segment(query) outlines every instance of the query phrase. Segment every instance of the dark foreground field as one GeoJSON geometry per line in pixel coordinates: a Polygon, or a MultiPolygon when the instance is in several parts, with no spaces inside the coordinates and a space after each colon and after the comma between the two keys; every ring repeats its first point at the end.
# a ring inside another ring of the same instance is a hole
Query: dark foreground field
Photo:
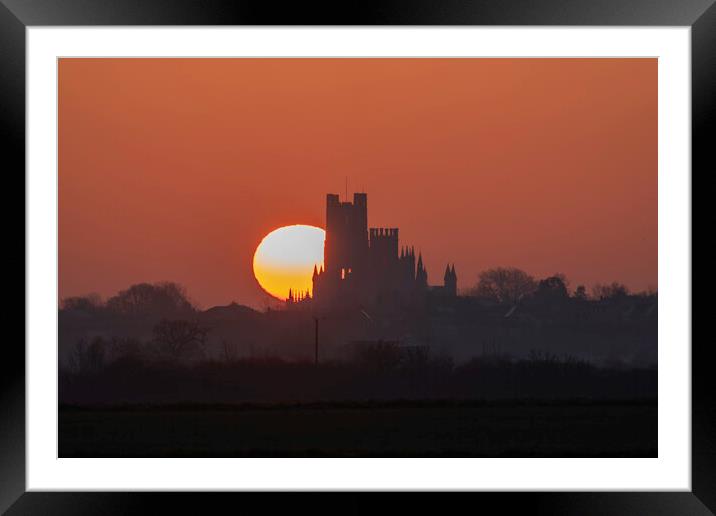
{"type": "Polygon", "coordinates": [[[100,408],[61,406],[59,414],[59,457],[311,457],[328,456],[337,457],[444,456],[459,457],[657,457],[657,401],[557,401],[553,402],[521,401],[457,402],[432,401],[426,402],[327,403],[295,405],[190,405],[100,408]]]}

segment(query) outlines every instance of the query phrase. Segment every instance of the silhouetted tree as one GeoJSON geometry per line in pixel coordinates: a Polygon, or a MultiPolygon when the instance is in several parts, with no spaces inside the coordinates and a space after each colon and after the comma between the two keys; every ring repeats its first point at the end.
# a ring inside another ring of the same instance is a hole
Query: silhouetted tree
{"type": "Polygon", "coordinates": [[[477,297],[494,301],[500,303],[514,303],[531,294],[535,291],[536,283],[532,277],[522,270],[515,268],[507,268],[499,267],[486,270],[480,273],[478,284],[472,293],[477,297]]]}
{"type": "Polygon", "coordinates": [[[61,305],[61,309],[69,311],[78,311],[93,312],[103,307],[101,298],[98,294],[94,293],[84,296],[69,297],[62,300],[60,304],[61,305]]]}
{"type": "Polygon", "coordinates": [[[123,338],[113,337],[110,342],[109,350],[110,350],[113,360],[126,359],[138,359],[142,358],[142,343],[137,339],[129,337],[123,338]]]}
{"type": "Polygon", "coordinates": [[[209,329],[202,326],[197,322],[184,320],[171,320],[163,319],[154,328],[154,340],[157,344],[161,353],[168,355],[174,358],[183,357],[189,357],[198,354],[203,355],[209,329]]]}
{"type": "Polygon", "coordinates": [[[628,288],[624,285],[618,282],[614,282],[608,285],[598,284],[593,287],[593,298],[604,300],[611,299],[617,299],[626,297],[629,293],[628,288]]]}
{"type": "Polygon", "coordinates": [[[562,274],[558,273],[550,277],[540,280],[535,293],[535,296],[544,301],[553,301],[566,300],[569,296],[567,288],[567,282],[566,277],[562,274]]]}
{"type": "Polygon", "coordinates": [[[100,337],[95,337],[90,344],[86,339],[81,339],[77,341],[74,348],[68,358],[68,365],[73,372],[81,374],[95,373],[102,369],[104,364],[105,352],[105,341],[100,337]]]}
{"type": "Polygon", "coordinates": [[[583,301],[587,299],[587,295],[585,286],[583,285],[579,285],[575,290],[574,294],[574,298],[578,300],[582,300],[583,301]]]}
{"type": "Polygon", "coordinates": [[[532,365],[551,365],[559,363],[559,358],[556,354],[547,352],[537,349],[530,349],[528,357],[526,362],[532,365]]]}
{"type": "Polygon", "coordinates": [[[640,297],[644,299],[650,299],[655,300],[658,296],[658,292],[656,288],[652,286],[648,286],[646,290],[636,293],[635,295],[640,297]]]}
{"type": "Polygon", "coordinates": [[[144,283],[133,285],[128,289],[120,292],[107,301],[107,308],[116,313],[127,315],[148,315],[171,316],[190,314],[194,312],[195,308],[188,298],[184,287],[171,281],[153,284],[144,283]]]}
{"type": "Polygon", "coordinates": [[[363,346],[359,349],[356,357],[359,364],[363,367],[370,370],[383,372],[395,370],[401,362],[401,352],[399,347],[393,342],[379,342],[374,344],[363,346]]]}
{"type": "Polygon", "coordinates": [[[237,358],[237,347],[234,341],[222,340],[222,345],[224,354],[224,358],[226,362],[234,362],[237,358]]]}

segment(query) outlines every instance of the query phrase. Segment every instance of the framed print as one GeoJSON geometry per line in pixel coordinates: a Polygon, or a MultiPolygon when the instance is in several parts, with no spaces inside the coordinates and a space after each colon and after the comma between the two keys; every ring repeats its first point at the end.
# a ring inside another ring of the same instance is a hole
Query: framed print
{"type": "MultiPolygon", "coordinates": [[[[23,170],[25,197],[25,345],[13,345],[3,363],[2,508],[10,513],[124,513],[177,503],[166,494],[136,491],[468,491],[497,507],[546,513],[711,513],[714,509],[714,412],[708,344],[692,338],[692,169],[713,170],[709,133],[714,115],[716,7],[710,2],[559,2],[486,4],[391,2],[338,12],[324,6],[278,9],[256,3],[2,2],[3,124],[10,170],[23,170]]],[[[356,510],[384,502],[363,492],[338,501],[356,510]]],[[[192,512],[208,504],[205,494],[181,498],[177,509],[192,512]]]]}

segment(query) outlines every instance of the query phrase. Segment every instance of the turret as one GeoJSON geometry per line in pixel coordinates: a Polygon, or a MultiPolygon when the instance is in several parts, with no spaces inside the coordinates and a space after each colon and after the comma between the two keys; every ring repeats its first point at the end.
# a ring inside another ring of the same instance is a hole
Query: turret
{"type": "Polygon", "coordinates": [[[457,277],[455,272],[454,263],[452,267],[448,264],[445,271],[444,280],[444,290],[447,295],[453,296],[457,296],[457,277]]]}
{"type": "Polygon", "coordinates": [[[419,253],[417,265],[416,279],[416,283],[417,287],[423,289],[427,289],[428,283],[427,271],[424,267],[422,259],[422,255],[423,254],[419,253]]]}

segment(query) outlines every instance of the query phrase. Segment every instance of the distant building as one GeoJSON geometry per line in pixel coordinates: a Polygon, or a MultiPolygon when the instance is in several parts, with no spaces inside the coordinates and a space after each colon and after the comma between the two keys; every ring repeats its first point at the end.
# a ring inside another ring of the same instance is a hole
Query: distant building
{"type": "Polygon", "coordinates": [[[430,292],[436,295],[447,297],[457,297],[457,276],[455,270],[454,263],[451,267],[448,263],[444,275],[444,282],[443,286],[436,286],[430,287],[430,292]]]}
{"type": "Polygon", "coordinates": [[[324,268],[314,268],[312,297],[289,298],[289,304],[310,302],[315,310],[324,312],[342,309],[367,308],[383,311],[418,307],[431,292],[453,297],[457,295],[457,277],[454,266],[447,265],[443,286],[433,287],[428,286],[428,275],[420,253],[416,256],[414,247],[399,246],[399,228],[368,228],[368,202],[366,193],[354,193],[353,202],[340,202],[338,194],[326,194],[326,237],[324,249],[324,268]]]}

